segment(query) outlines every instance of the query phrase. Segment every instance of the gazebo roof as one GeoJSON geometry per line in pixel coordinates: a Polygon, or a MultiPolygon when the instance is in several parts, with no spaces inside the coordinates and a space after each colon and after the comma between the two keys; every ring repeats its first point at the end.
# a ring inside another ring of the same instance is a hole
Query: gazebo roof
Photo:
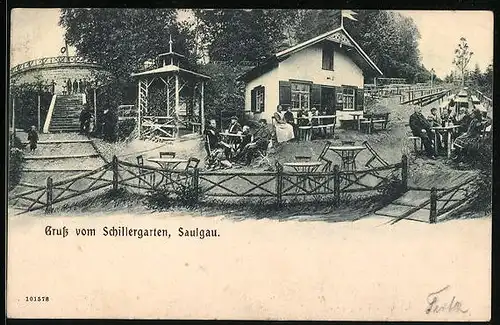
{"type": "Polygon", "coordinates": [[[175,56],[182,57],[180,58],[185,58],[185,56],[176,52],[175,52],[169,51],[171,52],[162,53],[157,56],[158,58],[166,56],[171,56],[169,55],[175,56]]]}
{"type": "Polygon", "coordinates": [[[153,76],[175,72],[180,72],[184,73],[189,74],[195,77],[205,79],[210,79],[210,77],[193,71],[181,68],[175,65],[170,64],[162,67],[146,71],[131,74],[132,77],[150,76],[152,77],[153,76]]]}

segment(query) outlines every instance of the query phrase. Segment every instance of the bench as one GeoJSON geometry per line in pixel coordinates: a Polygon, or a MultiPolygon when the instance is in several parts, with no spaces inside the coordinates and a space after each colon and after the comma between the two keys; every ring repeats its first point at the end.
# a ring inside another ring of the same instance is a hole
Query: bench
{"type": "Polygon", "coordinates": [[[360,123],[362,127],[366,127],[367,131],[369,134],[374,130],[376,125],[380,125],[382,130],[384,130],[387,128],[387,124],[389,119],[389,113],[383,113],[379,114],[373,114],[367,115],[362,119],[360,123]]]}

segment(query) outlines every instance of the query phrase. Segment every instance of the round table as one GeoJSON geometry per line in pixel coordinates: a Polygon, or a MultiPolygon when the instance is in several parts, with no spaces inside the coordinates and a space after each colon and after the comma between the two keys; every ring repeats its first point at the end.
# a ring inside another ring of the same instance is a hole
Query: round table
{"type": "Polygon", "coordinates": [[[340,156],[342,162],[341,169],[348,171],[352,170],[356,170],[356,156],[363,150],[367,148],[363,146],[330,146],[328,149],[333,151],[340,156]]]}
{"type": "Polygon", "coordinates": [[[445,133],[447,137],[447,157],[450,158],[451,156],[451,152],[453,145],[452,138],[452,134],[453,134],[455,129],[460,128],[460,125],[449,125],[451,126],[437,127],[432,127],[432,130],[434,130],[434,142],[435,154],[438,155],[438,149],[437,145],[438,141],[438,133],[445,133]]]}
{"type": "Polygon", "coordinates": [[[284,166],[292,167],[293,168],[298,172],[311,172],[315,171],[318,167],[322,165],[322,163],[317,161],[302,161],[300,162],[292,162],[284,163],[284,166]]]}
{"type": "Polygon", "coordinates": [[[305,191],[306,187],[306,181],[310,181],[308,183],[309,187],[311,187],[311,181],[308,177],[307,173],[316,171],[317,168],[322,165],[322,163],[318,161],[305,161],[303,162],[292,162],[284,163],[283,165],[288,167],[292,167],[295,171],[302,173],[304,173],[304,175],[297,175],[297,181],[296,192],[299,192],[301,186],[305,191]]]}
{"type": "MultiPolygon", "coordinates": [[[[188,162],[188,160],[183,158],[149,158],[146,160],[159,164],[162,169],[167,171],[170,170],[170,171],[175,169],[179,164],[188,162]]],[[[161,172],[162,178],[159,183],[160,185],[164,180],[166,175],[162,171],[162,174],[161,172]]],[[[167,173],[167,175],[173,185],[172,175],[172,172],[167,173]]]]}
{"type": "Polygon", "coordinates": [[[233,133],[224,132],[220,133],[220,135],[227,139],[227,144],[229,144],[233,150],[236,150],[238,143],[239,142],[234,140],[239,139],[241,143],[241,141],[245,135],[244,135],[240,133],[233,133]]]}

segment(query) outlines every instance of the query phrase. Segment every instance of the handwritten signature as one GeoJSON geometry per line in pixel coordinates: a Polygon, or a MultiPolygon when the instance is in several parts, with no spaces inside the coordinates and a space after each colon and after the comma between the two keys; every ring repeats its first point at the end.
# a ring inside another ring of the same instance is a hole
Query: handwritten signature
{"type": "Polygon", "coordinates": [[[428,305],[425,311],[428,314],[432,313],[449,312],[456,312],[467,313],[469,309],[464,309],[461,301],[457,300],[456,296],[449,297],[444,297],[450,286],[448,285],[443,288],[435,292],[430,293],[427,297],[427,301],[428,305]]]}

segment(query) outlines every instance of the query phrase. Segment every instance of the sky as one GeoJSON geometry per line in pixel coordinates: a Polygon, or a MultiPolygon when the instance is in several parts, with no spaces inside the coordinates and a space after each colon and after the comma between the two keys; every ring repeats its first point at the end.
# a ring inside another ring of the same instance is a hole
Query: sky
{"type": "MultiPolygon", "coordinates": [[[[470,63],[470,68],[474,68],[476,62],[483,71],[493,60],[493,13],[485,11],[397,11],[412,18],[420,31],[421,37],[419,44],[422,61],[426,68],[435,70],[437,76],[442,78],[454,68],[453,64],[454,50],[462,36],[466,38],[470,48],[474,53],[470,63]]],[[[60,49],[64,46],[64,29],[58,25],[59,17],[59,9],[32,9],[18,8],[11,11],[11,67],[24,62],[34,59],[61,55],[60,49]]],[[[70,46],[69,51],[71,56],[77,52],[70,46]]]]}

